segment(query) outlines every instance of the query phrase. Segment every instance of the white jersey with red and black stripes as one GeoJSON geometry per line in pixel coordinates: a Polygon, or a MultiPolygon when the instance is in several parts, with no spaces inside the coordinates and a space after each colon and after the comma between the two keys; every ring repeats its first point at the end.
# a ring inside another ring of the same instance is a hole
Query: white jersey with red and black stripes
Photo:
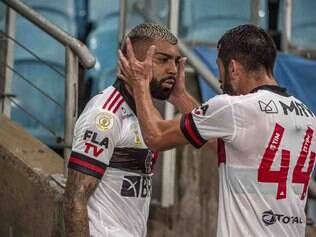
{"type": "Polygon", "coordinates": [[[304,210],[309,181],[315,163],[316,149],[316,121],[314,113],[302,102],[286,93],[285,89],[275,86],[263,86],[256,88],[251,94],[240,96],[218,95],[190,113],[183,116],[181,122],[181,130],[188,140],[196,147],[201,147],[209,139],[218,138],[219,181],[220,179],[217,237],[244,237],[248,236],[263,237],[283,236],[294,237],[304,237],[306,220],[304,210]]]}
{"type": "Polygon", "coordinates": [[[153,154],[146,146],[143,140],[136,114],[135,105],[133,100],[126,90],[122,82],[118,80],[114,85],[108,88],[90,100],[75,125],[74,136],[71,157],[70,156],[68,167],[101,180],[97,188],[90,198],[88,204],[88,211],[90,232],[90,236],[99,237],[117,236],[138,237],[145,237],[151,194],[151,184],[152,168],[158,154],[153,154]]]}

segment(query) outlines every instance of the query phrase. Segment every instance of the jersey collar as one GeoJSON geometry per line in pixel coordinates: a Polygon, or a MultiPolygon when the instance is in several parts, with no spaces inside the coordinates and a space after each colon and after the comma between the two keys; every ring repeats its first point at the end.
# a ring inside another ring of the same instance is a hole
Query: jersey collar
{"type": "Polygon", "coordinates": [[[122,80],[118,79],[117,79],[114,84],[113,87],[117,89],[120,93],[122,97],[123,97],[125,101],[129,106],[131,108],[135,115],[137,114],[136,111],[136,106],[135,102],[133,98],[126,89],[124,84],[122,80]]]}
{"type": "Polygon", "coordinates": [[[258,91],[259,90],[267,90],[280,95],[283,96],[288,97],[290,96],[287,92],[285,88],[277,86],[278,85],[263,85],[259,86],[250,91],[250,93],[254,93],[258,91]]]}

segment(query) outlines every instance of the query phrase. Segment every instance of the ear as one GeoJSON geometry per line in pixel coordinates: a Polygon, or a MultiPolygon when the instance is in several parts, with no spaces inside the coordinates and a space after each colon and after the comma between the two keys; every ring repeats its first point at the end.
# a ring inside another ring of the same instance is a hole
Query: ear
{"type": "Polygon", "coordinates": [[[237,60],[233,59],[232,59],[229,64],[229,71],[231,78],[231,80],[235,80],[239,78],[240,74],[240,66],[241,66],[239,62],[237,60]]]}

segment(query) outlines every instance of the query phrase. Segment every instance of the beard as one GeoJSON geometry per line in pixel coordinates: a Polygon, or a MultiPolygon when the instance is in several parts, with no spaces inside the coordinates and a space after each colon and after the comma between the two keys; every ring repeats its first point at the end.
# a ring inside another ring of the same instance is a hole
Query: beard
{"type": "Polygon", "coordinates": [[[150,83],[150,90],[152,97],[153,97],[160,100],[167,100],[170,96],[175,85],[175,78],[173,77],[167,77],[160,80],[153,78],[150,83]],[[164,88],[163,83],[168,80],[174,80],[174,83],[172,87],[170,88],[165,87],[164,88]]]}

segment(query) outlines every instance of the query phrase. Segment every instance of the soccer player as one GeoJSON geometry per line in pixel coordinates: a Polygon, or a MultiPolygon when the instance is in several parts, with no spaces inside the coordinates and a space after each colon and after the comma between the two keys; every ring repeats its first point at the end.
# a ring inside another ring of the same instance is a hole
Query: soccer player
{"type": "MultiPolygon", "coordinates": [[[[145,237],[151,193],[151,183],[152,169],[156,158],[155,154],[144,143],[140,129],[134,100],[131,96],[131,89],[118,79],[114,85],[104,90],[89,101],[79,118],[75,127],[72,151],[68,166],[68,178],[64,198],[66,237],[145,237]]],[[[135,27],[128,35],[130,40],[129,44],[133,46],[136,58],[140,61],[144,60],[148,49],[152,44],[156,46],[156,53],[153,57],[153,77],[150,83],[150,94],[157,99],[168,100],[176,104],[185,112],[189,112],[188,108],[194,105],[177,104],[177,100],[182,97],[179,93],[184,86],[184,72],[185,58],[181,57],[178,49],[176,37],[166,28],[155,24],[145,23],[135,27]]],[[[126,53],[126,45],[122,46],[122,51],[126,53]]]]}
{"type": "Polygon", "coordinates": [[[304,237],[306,220],[304,210],[310,177],[315,163],[316,151],[316,142],[315,138],[316,122],[314,113],[303,103],[296,98],[288,94],[284,88],[278,86],[273,75],[273,69],[277,51],[273,41],[264,30],[252,25],[241,25],[228,31],[222,36],[217,45],[218,52],[217,61],[220,73],[220,84],[225,94],[216,96],[180,118],[166,121],[155,115],[155,108],[150,97],[149,87],[152,76],[152,58],[157,49],[154,45],[149,48],[145,61],[141,63],[134,57],[132,46],[128,42],[128,58],[120,53],[121,71],[119,76],[131,86],[136,104],[137,113],[145,143],[154,151],[167,149],[189,142],[197,148],[203,146],[209,139],[218,138],[219,184],[219,200],[217,237],[242,237],[249,236],[264,237],[283,236],[304,237]]]}

